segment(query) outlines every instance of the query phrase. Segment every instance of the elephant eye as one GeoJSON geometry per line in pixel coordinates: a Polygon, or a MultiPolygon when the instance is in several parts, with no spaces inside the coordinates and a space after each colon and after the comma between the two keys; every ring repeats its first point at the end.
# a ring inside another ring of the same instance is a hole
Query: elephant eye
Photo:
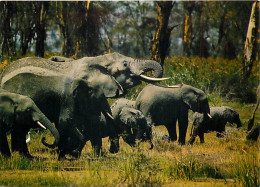
{"type": "Polygon", "coordinates": [[[128,61],[125,61],[124,59],[123,64],[126,68],[128,65],[128,61]]]}
{"type": "Polygon", "coordinates": [[[26,112],[31,112],[32,110],[32,108],[28,108],[27,107],[26,112]]]}

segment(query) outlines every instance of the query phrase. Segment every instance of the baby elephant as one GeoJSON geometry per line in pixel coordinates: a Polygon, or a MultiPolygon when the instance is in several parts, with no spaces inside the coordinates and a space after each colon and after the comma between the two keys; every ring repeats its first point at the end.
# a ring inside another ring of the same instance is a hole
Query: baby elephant
{"type": "MultiPolygon", "coordinates": [[[[135,102],[123,98],[116,101],[116,102],[112,104],[111,109],[114,120],[117,135],[122,137],[125,142],[131,146],[135,146],[135,141],[136,139],[144,141],[149,141],[151,145],[150,149],[154,148],[153,147],[152,140],[151,142],[152,134],[151,136],[152,131],[150,126],[148,126],[145,116],[143,115],[141,111],[134,109],[135,102]]],[[[101,116],[101,120],[104,126],[106,126],[105,116],[101,116]]],[[[106,129],[108,128],[102,128],[106,130],[104,130],[102,137],[106,137],[108,135],[106,129]]]]}
{"type": "Polygon", "coordinates": [[[227,122],[233,124],[233,123],[237,124],[237,128],[241,127],[241,122],[239,117],[239,113],[234,109],[230,107],[224,106],[220,106],[222,107],[211,107],[210,110],[210,114],[211,118],[205,114],[201,114],[196,112],[193,116],[193,124],[194,130],[193,128],[193,133],[190,140],[189,139],[189,144],[193,144],[197,135],[200,137],[200,142],[204,144],[204,133],[215,131],[217,132],[216,136],[219,137],[223,137],[225,134],[225,127],[227,122]]]}
{"type": "Polygon", "coordinates": [[[0,153],[6,156],[11,156],[11,155],[7,140],[6,132],[11,131],[11,145],[12,151],[17,151],[25,157],[32,158],[32,157],[29,153],[26,143],[26,136],[30,128],[36,128],[40,126],[45,129],[49,129],[54,137],[56,141],[51,145],[47,144],[43,139],[43,142],[46,146],[54,148],[59,142],[60,136],[58,131],[52,123],[48,119],[40,110],[33,101],[29,97],[6,91],[7,90],[0,89],[0,153]]]}

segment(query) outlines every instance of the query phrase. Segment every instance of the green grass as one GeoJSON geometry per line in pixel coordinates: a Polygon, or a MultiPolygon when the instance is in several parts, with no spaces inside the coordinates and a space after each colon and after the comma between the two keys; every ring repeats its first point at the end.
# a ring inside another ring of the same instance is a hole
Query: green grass
{"type": "MultiPolygon", "coordinates": [[[[30,153],[39,159],[29,160],[15,153],[9,158],[0,157],[0,186],[120,186],[259,186],[259,142],[246,141],[246,134],[247,124],[255,105],[244,101],[253,99],[257,81],[259,65],[255,66],[247,88],[244,94],[238,93],[239,89],[236,88],[240,80],[234,80],[237,76],[240,65],[239,60],[229,61],[221,59],[206,59],[179,57],[175,57],[167,60],[165,64],[165,77],[170,76],[170,80],[163,83],[171,85],[182,83],[189,84],[204,90],[207,94],[209,100],[210,106],[219,106],[223,105],[230,106],[238,110],[242,123],[242,127],[239,131],[234,127],[228,125],[226,130],[228,134],[223,138],[217,138],[214,132],[205,134],[205,144],[200,143],[197,137],[192,147],[187,145],[181,146],[175,142],[166,142],[160,138],[167,133],[166,128],[162,126],[153,128],[153,134],[154,150],[149,150],[149,143],[141,143],[137,148],[132,148],[120,139],[120,151],[116,154],[109,153],[109,143],[108,138],[103,139],[103,153],[101,157],[97,158],[93,156],[90,142],[87,142],[80,159],[74,160],[57,161],[57,155],[55,150],[48,149],[41,144],[41,138],[46,135],[49,139],[48,142],[52,142],[50,133],[37,134],[32,132],[31,141],[28,145],[30,153]]],[[[138,93],[145,85],[144,83],[129,91],[127,98],[134,100],[138,93]]],[[[191,126],[191,118],[189,124],[186,141],[188,140],[191,126]]],[[[257,113],[256,123],[260,118],[259,112],[257,113]]],[[[190,119],[193,112],[189,112],[190,119]]],[[[110,103],[114,102],[111,98],[110,103]]]]}

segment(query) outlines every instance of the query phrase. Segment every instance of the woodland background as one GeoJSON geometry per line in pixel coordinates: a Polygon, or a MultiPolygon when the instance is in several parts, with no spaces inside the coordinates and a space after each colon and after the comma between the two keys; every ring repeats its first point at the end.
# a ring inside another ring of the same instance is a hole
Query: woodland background
{"type": "MultiPolygon", "coordinates": [[[[31,132],[31,141],[28,145],[30,153],[40,159],[31,161],[14,154],[13,158],[7,159],[0,155],[0,185],[25,186],[45,186],[49,185],[62,186],[173,186],[224,186],[259,186],[259,142],[246,141],[246,128],[256,102],[256,88],[259,83],[259,51],[257,47],[259,43],[259,4],[252,1],[191,1],[187,2],[159,1],[150,2],[146,1],[57,1],[33,1],[29,2],[19,1],[0,1],[0,70],[4,69],[8,64],[17,59],[27,56],[38,56],[47,58],[53,55],[60,55],[77,59],[86,56],[94,56],[114,52],[137,58],[154,59],[164,66],[164,76],[171,79],[162,83],[170,85],[184,83],[201,89],[206,92],[210,106],[231,106],[239,111],[243,129],[237,130],[229,124],[227,128],[227,137],[219,139],[215,137],[215,133],[206,133],[204,144],[200,144],[198,139],[193,146],[181,146],[174,142],[165,142],[160,138],[167,133],[163,126],[153,128],[153,139],[155,146],[153,150],[148,150],[148,145],[144,143],[135,148],[131,148],[121,140],[119,153],[113,155],[109,153],[109,142],[104,138],[103,143],[103,155],[100,159],[93,158],[91,146],[88,142],[79,160],[58,162],[56,152],[45,148],[40,141],[45,134],[31,132]],[[255,27],[249,27],[254,12],[255,27]]],[[[133,100],[146,84],[142,84],[130,90],[126,97],[133,100]]],[[[192,112],[189,116],[189,133],[191,126],[191,121],[192,112]]],[[[260,117],[258,111],[255,122],[259,121],[260,117]]],[[[110,104],[115,100],[109,100],[110,104]]]]}

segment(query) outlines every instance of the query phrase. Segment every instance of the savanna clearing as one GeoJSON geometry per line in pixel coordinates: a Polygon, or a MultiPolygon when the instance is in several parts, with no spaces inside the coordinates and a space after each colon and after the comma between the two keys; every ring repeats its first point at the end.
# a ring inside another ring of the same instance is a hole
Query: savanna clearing
{"type": "MultiPolygon", "coordinates": [[[[31,132],[31,140],[28,145],[30,153],[38,159],[32,161],[15,154],[9,159],[0,156],[0,185],[15,186],[221,186],[225,185],[230,186],[259,186],[259,138],[257,142],[247,141],[246,136],[247,123],[251,116],[254,106],[254,96],[256,86],[259,82],[259,64],[256,64],[253,70],[245,92],[240,91],[245,87],[239,83],[239,60],[228,61],[221,59],[207,59],[174,57],[167,60],[165,64],[165,77],[170,76],[171,78],[166,84],[176,84],[185,83],[204,90],[208,96],[210,106],[230,106],[236,109],[239,113],[242,124],[242,128],[237,131],[236,127],[228,124],[226,129],[227,135],[223,138],[217,138],[215,132],[205,134],[205,144],[200,144],[198,136],[193,146],[186,145],[181,146],[176,142],[168,142],[162,140],[162,136],[167,133],[166,128],[162,126],[153,128],[153,136],[154,148],[150,151],[148,143],[140,143],[138,147],[132,148],[121,139],[120,142],[120,151],[116,154],[109,153],[109,143],[108,138],[103,139],[103,150],[101,158],[93,157],[91,145],[88,141],[79,160],[73,160],[57,161],[57,154],[55,150],[47,149],[41,142],[41,138],[45,136],[49,137],[48,142],[52,141],[51,134],[31,132]]],[[[144,85],[140,86],[131,90],[126,97],[133,100],[144,85]]],[[[192,122],[192,111],[189,114],[189,127],[185,142],[189,141],[192,122]]],[[[258,111],[255,122],[259,121],[260,116],[258,111]]]]}

